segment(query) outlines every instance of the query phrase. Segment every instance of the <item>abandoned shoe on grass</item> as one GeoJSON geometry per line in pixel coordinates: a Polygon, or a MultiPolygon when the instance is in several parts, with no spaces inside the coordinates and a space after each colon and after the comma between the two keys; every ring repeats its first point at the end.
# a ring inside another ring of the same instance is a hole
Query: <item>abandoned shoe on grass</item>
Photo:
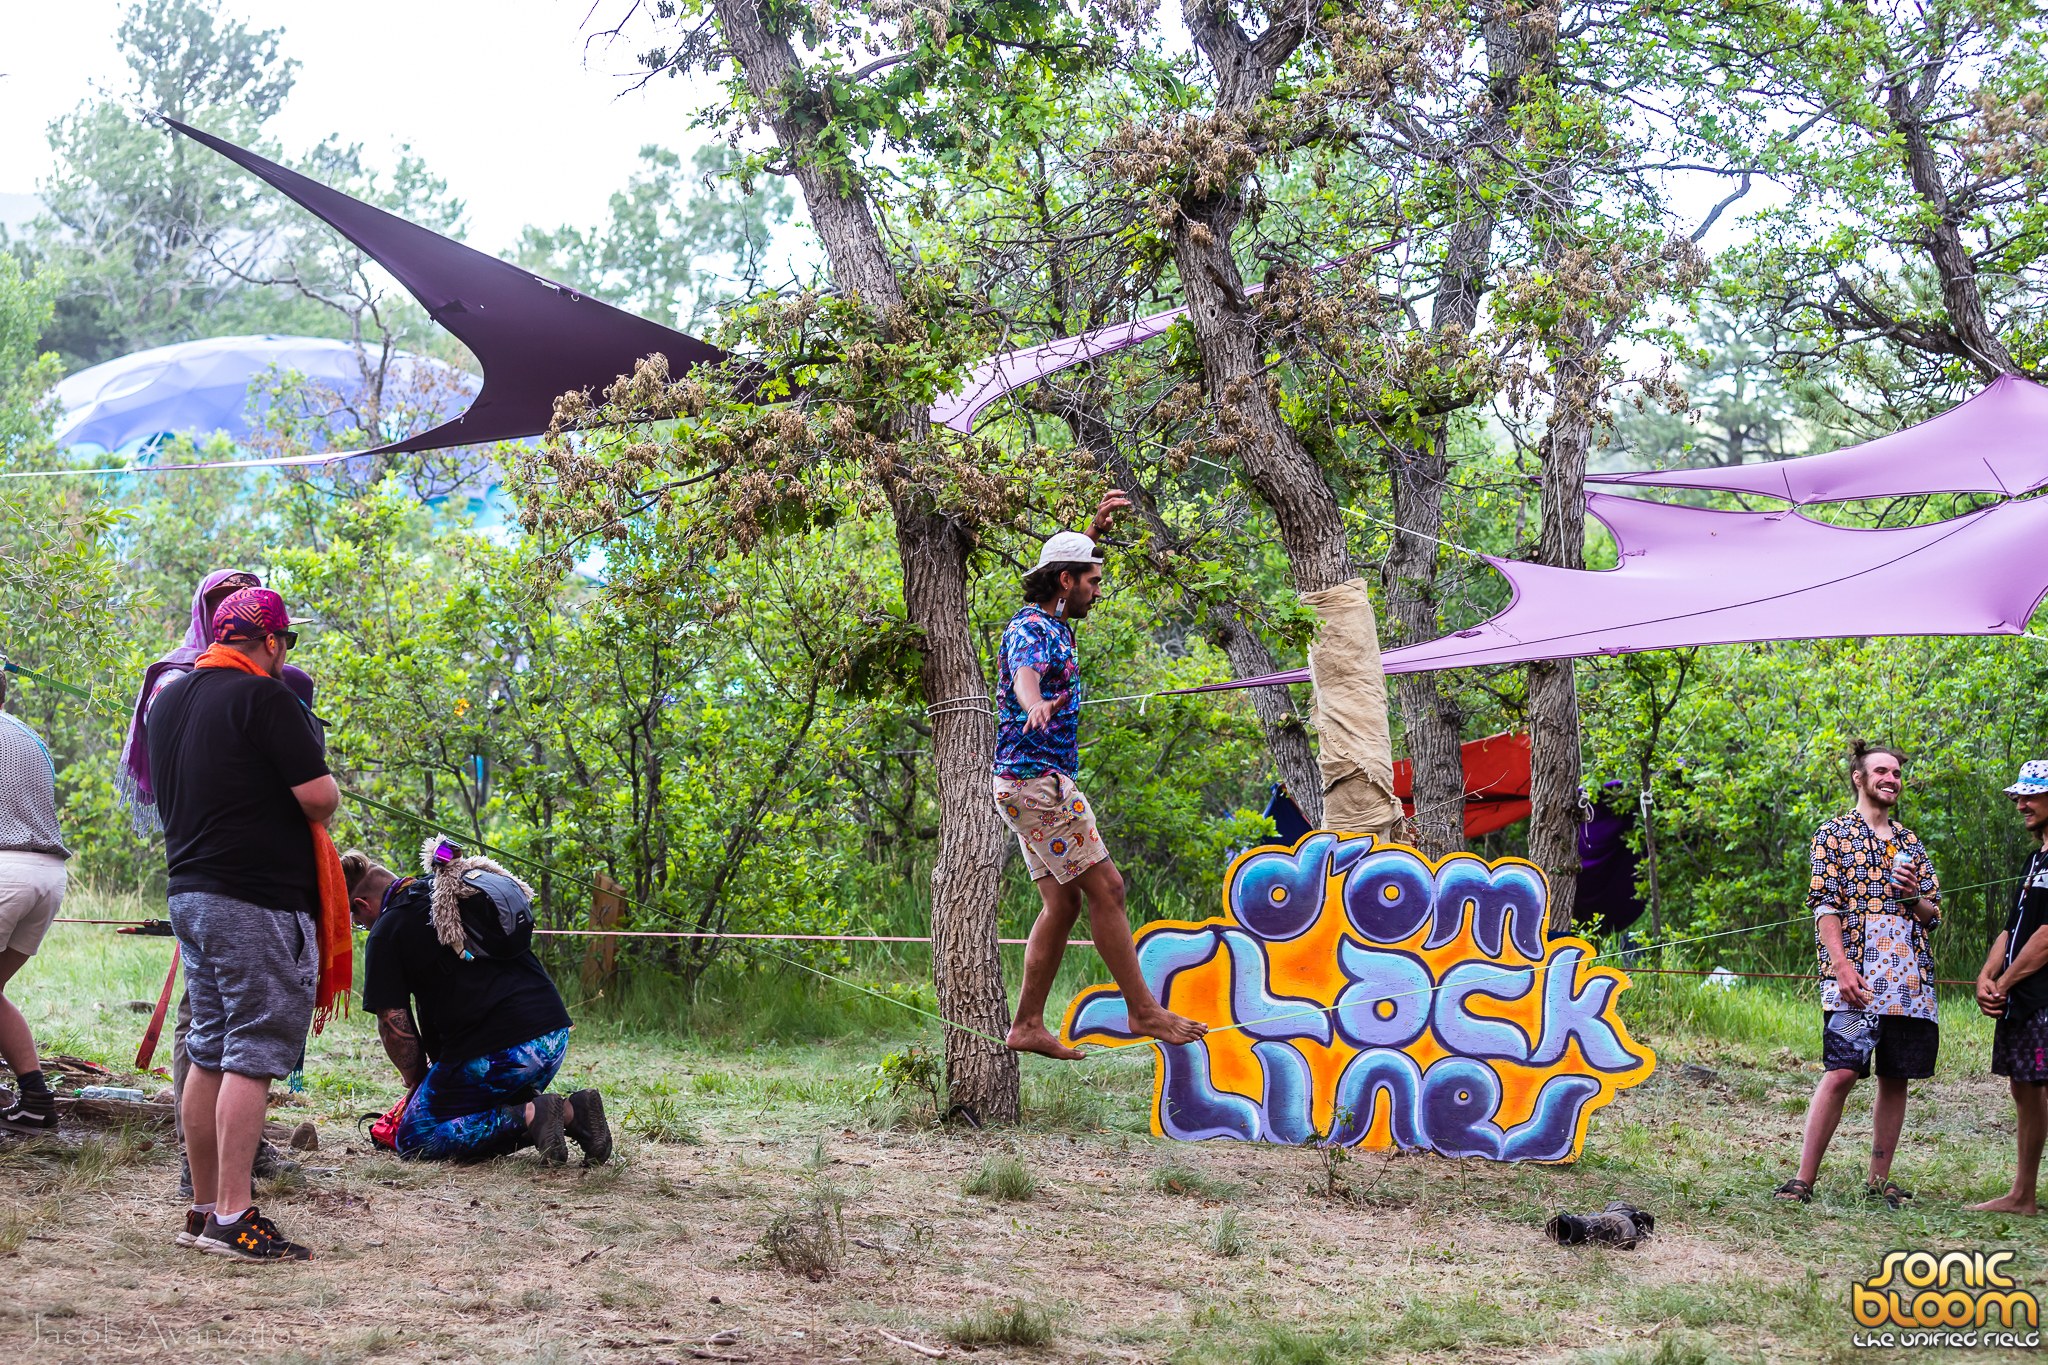
{"type": "Polygon", "coordinates": [[[273,1179],[297,1173],[301,1170],[300,1164],[292,1160],[268,1141],[264,1140],[260,1144],[252,1161],[251,1174],[256,1179],[273,1179]]]}
{"type": "Polygon", "coordinates": [[[564,1103],[560,1096],[542,1093],[531,1102],[532,1116],[524,1120],[526,1141],[537,1150],[544,1164],[556,1166],[565,1165],[568,1158],[565,1136],[564,1103]]]}
{"type": "Polygon", "coordinates": [[[213,1214],[207,1214],[203,1230],[194,1245],[206,1253],[247,1261],[262,1262],[308,1261],[313,1257],[310,1249],[285,1238],[273,1222],[264,1216],[252,1205],[230,1224],[221,1225],[213,1214]]]}
{"type": "Polygon", "coordinates": [[[1654,1231],[1654,1216],[1622,1201],[1612,1201],[1600,1212],[1580,1215],[1561,1212],[1553,1216],[1545,1225],[1546,1234],[1561,1245],[1600,1244],[1630,1250],[1654,1231]]]}
{"type": "Polygon", "coordinates": [[[596,1089],[584,1089],[572,1093],[567,1100],[574,1117],[565,1124],[564,1131],[583,1150],[585,1167],[601,1165],[609,1159],[613,1147],[611,1131],[606,1119],[601,1095],[596,1089]]]}

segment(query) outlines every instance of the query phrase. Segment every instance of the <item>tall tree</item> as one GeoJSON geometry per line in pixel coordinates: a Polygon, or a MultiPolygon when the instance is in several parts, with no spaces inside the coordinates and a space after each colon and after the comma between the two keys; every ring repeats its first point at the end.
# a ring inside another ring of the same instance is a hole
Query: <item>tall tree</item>
{"type": "MultiPolygon", "coordinates": [[[[1009,1015],[997,950],[996,900],[1009,842],[989,796],[994,737],[987,678],[970,626],[971,561],[983,529],[1015,515],[1017,503],[987,447],[960,452],[931,432],[927,409],[939,386],[963,369],[979,340],[970,309],[948,280],[919,266],[890,240],[876,186],[889,184],[886,166],[868,161],[875,144],[971,156],[989,121],[1012,99],[1030,97],[1086,56],[1086,32],[1058,6],[1011,0],[931,10],[884,5],[798,10],[754,0],[712,0],[663,8],[683,37],[644,58],[652,71],[704,65],[726,73],[733,104],[719,118],[768,129],[775,143],[765,167],[795,178],[828,264],[834,296],[759,310],[804,387],[800,405],[733,416],[744,432],[737,445],[716,453],[701,437],[674,450],[690,460],[724,459],[703,477],[726,481],[724,513],[748,539],[821,512],[806,481],[840,482],[835,498],[866,501],[843,487],[850,469],[886,508],[894,529],[905,621],[880,642],[914,654],[937,777],[939,838],[931,885],[934,974],[946,1035],[949,1094],[984,1120],[1014,1121],[1020,1104],[1018,1060],[1001,1042],[1009,1015]]],[[[702,414],[703,402],[687,384],[662,396],[702,414]]]]}
{"type": "Polygon", "coordinates": [[[1910,5],[1844,0],[1749,0],[1714,12],[1692,9],[1664,15],[1675,71],[1717,115],[1685,124],[1690,142],[1728,173],[1761,176],[1782,188],[1782,200],[1754,216],[1751,240],[1736,248],[1725,275],[1734,304],[1784,331],[1783,356],[1796,370],[1841,370],[1892,401],[1896,416],[1916,417],[1952,398],[1957,388],[2007,373],[2048,374],[2048,337],[2038,325],[2037,285],[2048,258],[2048,226],[2039,209],[2048,180],[2048,120],[2040,95],[2048,74],[2048,17],[2036,0],[1938,0],[1910,5]]]}
{"type": "MultiPolygon", "coordinates": [[[[1640,318],[1645,302],[1660,294],[1687,295],[1702,279],[1704,262],[1692,241],[1669,230],[1659,204],[1632,168],[1642,159],[1629,118],[1629,84],[1644,68],[1642,41],[1597,0],[1570,13],[1538,5],[1523,33],[1527,96],[1521,114],[1523,172],[1513,205],[1530,247],[1529,270],[1511,287],[1503,314],[1528,339],[1530,378],[1547,392],[1548,404],[1540,446],[1542,476],[1535,562],[1574,570],[1585,566],[1585,478],[1591,451],[1610,420],[1610,394],[1625,376],[1614,346],[1640,318]]],[[[1527,709],[1532,745],[1530,858],[1545,870],[1551,885],[1551,926],[1558,933],[1571,927],[1580,859],[1577,836],[1587,801],[1581,786],[1582,747],[1576,666],[1565,658],[1529,665],[1527,709]]]]}
{"type": "MultiPolygon", "coordinates": [[[[1270,253],[1268,283],[1282,286],[1255,302],[1239,260],[1250,248],[1240,231],[1259,222],[1267,203],[1263,176],[1310,147],[1325,155],[1356,138],[1369,110],[1408,85],[1431,79],[1430,63],[1451,42],[1441,14],[1424,4],[1399,12],[1372,5],[1281,8],[1216,0],[1185,0],[1181,14],[1203,64],[1205,107],[1194,107],[1193,92],[1175,97],[1178,106],[1129,123],[1106,144],[1106,163],[1144,198],[1169,251],[1183,295],[1206,408],[1207,448],[1241,471],[1271,514],[1296,593],[1317,593],[1362,576],[1351,549],[1340,498],[1343,458],[1326,437],[1303,429],[1344,414],[1357,403],[1330,379],[1338,371],[1304,347],[1288,358],[1315,368],[1327,407],[1287,401],[1269,307],[1284,312],[1312,297],[1315,274],[1363,244],[1354,239],[1317,260],[1308,242],[1270,253]]],[[[1319,792],[1299,791],[1305,814],[1321,823],[1319,792]]],[[[1452,782],[1462,806],[1462,773],[1452,782]]]]}
{"type": "Polygon", "coordinates": [[[49,135],[58,170],[40,189],[46,212],[27,231],[23,249],[38,270],[51,270],[62,282],[55,313],[42,341],[73,364],[93,364],[141,347],[188,339],[204,324],[213,329],[246,321],[249,304],[274,314],[277,302],[240,287],[213,263],[212,248],[223,236],[248,227],[262,191],[256,182],[209,151],[167,134],[153,119],[166,114],[245,144],[255,142],[293,88],[297,63],[280,54],[281,30],[258,30],[226,17],[216,0],[140,0],[129,8],[116,34],[129,79],[124,89],[106,91],[51,125],[49,135]]]}

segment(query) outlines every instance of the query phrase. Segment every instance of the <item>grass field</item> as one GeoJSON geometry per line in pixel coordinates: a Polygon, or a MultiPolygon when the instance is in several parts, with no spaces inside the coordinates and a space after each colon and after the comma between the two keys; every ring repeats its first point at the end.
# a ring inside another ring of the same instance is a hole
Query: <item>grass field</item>
{"type": "MultiPolygon", "coordinates": [[[[1659,1052],[1659,1074],[1600,1113],[1576,1165],[1515,1167],[1414,1155],[1358,1154],[1331,1167],[1315,1151],[1236,1144],[1173,1145],[1148,1135],[1149,1053],[1068,1065],[1026,1059],[1026,1124],[990,1134],[934,1129],[927,1105],[877,1086],[876,1063],[936,1033],[918,1016],[810,977],[729,972],[682,1008],[644,989],[583,1006],[560,1088],[599,1085],[622,1137],[611,1167],[546,1171],[524,1154],[472,1169],[399,1162],[369,1150],[352,1120],[395,1099],[397,1081],[360,1013],[313,1040],[304,1093],[285,1099],[279,1115],[319,1124],[318,1168],[258,1197],[318,1258],[305,1267],[243,1267],[177,1249],[176,1157],[165,1133],[118,1131],[0,1144],[0,1340],[17,1360],[580,1361],[916,1361],[922,1358],[1182,1362],[1468,1361],[1711,1362],[1901,1357],[1853,1348],[1848,1289],[1893,1249],[2011,1250],[2023,1286],[2048,1280],[2043,1230],[2029,1220],[1961,1211],[2006,1188],[2013,1122],[2003,1084],[1985,1074],[1990,1029],[1961,992],[1945,992],[1942,1070],[1915,1088],[1897,1177],[1920,1196],[1896,1214],[1860,1197],[1870,1087],[1859,1087],[1813,1206],[1775,1204],[1768,1191],[1789,1172],[1815,1071],[1817,1015],[1808,992],[1758,983],[1723,992],[1680,977],[1642,977],[1621,1003],[1632,1032],[1659,1052]],[[1635,1251],[1557,1248],[1541,1236],[1550,1212],[1596,1208],[1614,1197],[1654,1211],[1659,1235],[1635,1251]]],[[[62,925],[13,988],[47,1050],[126,1068],[167,965],[170,943],[62,925]]],[[[855,979],[929,1007],[922,962],[913,951],[842,966],[855,979]]],[[[74,898],[68,914],[134,915],[147,906],[74,898]]]]}

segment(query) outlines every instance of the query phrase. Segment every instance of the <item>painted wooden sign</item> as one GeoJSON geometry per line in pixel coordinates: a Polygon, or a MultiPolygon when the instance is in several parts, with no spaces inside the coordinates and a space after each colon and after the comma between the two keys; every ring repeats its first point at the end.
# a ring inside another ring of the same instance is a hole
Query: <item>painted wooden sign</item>
{"type": "MultiPolygon", "coordinates": [[[[1627,975],[1590,962],[1594,947],[1581,937],[1544,937],[1548,886],[1539,868],[1519,858],[1490,864],[1464,853],[1434,864],[1410,847],[1319,830],[1289,849],[1261,848],[1238,857],[1226,878],[1223,916],[1200,922],[1158,921],[1138,931],[1138,954],[1144,976],[1166,1008],[1212,1025],[1209,1036],[1191,1045],[1158,1045],[1153,1131],[1167,1137],[1410,1148],[1500,1160],[1569,1161],[1577,1157],[1593,1112],[1652,1073],[1655,1055],[1630,1037],[1614,1007],[1627,975]]],[[[1114,986],[1090,988],[1071,1003],[1062,1031],[1071,1044],[1132,1041],[1121,994],[1114,986]]]]}

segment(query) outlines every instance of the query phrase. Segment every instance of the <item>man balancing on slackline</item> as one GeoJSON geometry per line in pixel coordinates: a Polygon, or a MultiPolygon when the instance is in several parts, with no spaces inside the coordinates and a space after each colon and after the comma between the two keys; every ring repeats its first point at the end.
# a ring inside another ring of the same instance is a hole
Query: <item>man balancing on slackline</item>
{"type": "Polygon", "coordinates": [[[1169,1043],[1186,1044],[1204,1035],[1206,1026],[1163,1009],[1142,978],[1125,907],[1125,884],[1099,834],[1092,809],[1076,783],[1081,692],[1073,623],[1085,618],[1100,594],[1103,557],[1095,541],[1129,500],[1113,489],[1098,507],[1087,534],[1061,531],[1044,543],[1035,567],[1022,579],[1024,605],[1008,625],[999,648],[998,729],[993,774],[994,802],[1018,837],[1027,868],[1044,902],[1030,935],[1017,1014],[1006,1040],[1010,1048],[1066,1060],[1083,1054],[1061,1043],[1045,1026],[1043,1010],[1084,896],[1088,905],[1091,937],[1124,997],[1132,1031],[1169,1043]]]}

